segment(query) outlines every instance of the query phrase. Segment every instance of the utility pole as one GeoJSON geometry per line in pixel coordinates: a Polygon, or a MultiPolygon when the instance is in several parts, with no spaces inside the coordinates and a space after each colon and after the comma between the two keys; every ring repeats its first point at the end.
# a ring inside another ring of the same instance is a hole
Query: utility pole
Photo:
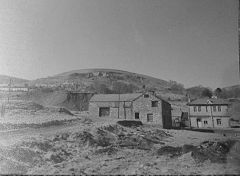
{"type": "Polygon", "coordinates": [[[213,106],[211,101],[209,100],[207,100],[207,104],[209,104],[210,110],[210,114],[212,121],[212,126],[214,129],[214,122],[212,110],[212,106],[213,106]]]}
{"type": "Polygon", "coordinates": [[[212,126],[214,129],[214,121],[212,111],[212,106],[210,104],[210,109],[212,121],[212,126]]]}
{"type": "Polygon", "coordinates": [[[120,89],[118,89],[118,118],[119,120],[120,111],[119,113],[120,109],[120,89]]]}
{"type": "Polygon", "coordinates": [[[190,109],[189,103],[191,102],[190,97],[189,93],[188,95],[187,93],[187,97],[188,101],[187,99],[188,103],[188,115],[189,125],[191,129],[192,127],[191,126],[191,122],[190,109]]]}
{"type": "Polygon", "coordinates": [[[10,92],[12,81],[12,79],[10,77],[8,88],[9,86],[8,93],[8,104],[9,102],[10,96],[10,92]]]}
{"type": "Polygon", "coordinates": [[[126,120],[126,113],[125,104],[125,100],[124,102],[124,106],[123,104],[124,110],[124,117],[126,120]]]}

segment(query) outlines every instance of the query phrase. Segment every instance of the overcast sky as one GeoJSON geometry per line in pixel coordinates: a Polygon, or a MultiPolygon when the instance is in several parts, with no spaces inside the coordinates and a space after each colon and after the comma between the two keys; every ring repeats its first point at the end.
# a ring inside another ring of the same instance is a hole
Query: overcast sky
{"type": "Polygon", "coordinates": [[[238,0],[232,0],[63,0],[0,0],[0,74],[15,76],[30,79],[50,76],[75,69],[96,68],[108,68],[119,69],[144,74],[166,80],[174,80],[183,84],[187,87],[198,85],[209,86],[213,88],[239,84],[238,63],[238,32],[237,28],[238,10],[238,0]]]}

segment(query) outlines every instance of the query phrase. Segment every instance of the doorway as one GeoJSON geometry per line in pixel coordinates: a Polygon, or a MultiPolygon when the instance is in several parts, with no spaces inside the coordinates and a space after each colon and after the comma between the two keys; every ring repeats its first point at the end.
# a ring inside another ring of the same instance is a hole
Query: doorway
{"type": "Polygon", "coordinates": [[[197,119],[197,126],[198,128],[202,128],[202,123],[201,119],[197,119]]]}

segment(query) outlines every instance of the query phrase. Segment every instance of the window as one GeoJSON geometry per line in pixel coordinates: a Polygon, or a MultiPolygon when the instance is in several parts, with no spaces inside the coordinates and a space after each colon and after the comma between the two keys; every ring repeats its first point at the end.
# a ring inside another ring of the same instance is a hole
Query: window
{"type": "Polygon", "coordinates": [[[220,113],[221,109],[221,106],[218,106],[218,110],[220,113]]]}
{"type": "Polygon", "coordinates": [[[139,113],[137,111],[135,114],[135,119],[139,119],[139,113]]]}
{"type": "Polygon", "coordinates": [[[208,107],[206,105],[206,112],[208,112],[208,107]]]}
{"type": "Polygon", "coordinates": [[[152,101],[152,107],[158,107],[158,101],[152,101]]]}
{"type": "Polygon", "coordinates": [[[217,125],[221,125],[221,119],[217,119],[217,125]]]}
{"type": "Polygon", "coordinates": [[[213,111],[216,112],[216,106],[213,106],[213,111]]]}
{"type": "Polygon", "coordinates": [[[198,106],[198,112],[202,111],[201,110],[201,106],[198,106]]]}
{"type": "Polygon", "coordinates": [[[108,116],[110,115],[110,107],[100,107],[99,110],[99,117],[108,116]]]}
{"type": "Polygon", "coordinates": [[[194,112],[198,111],[197,110],[197,107],[195,105],[193,108],[194,112]]]}
{"type": "Polygon", "coordinates": [[[149,95],[148,94],[144,94],[144,98],[149,98],[149,95]]]}
{"type": "Polygon", "coordinates": [[[204,121],[204,124],[208,124],[208,121],[204,121]]]}
{"type": "Polygon", "coordinates": [[[147,122],[153,122],[153,114],[147,114],[147,122]]]}

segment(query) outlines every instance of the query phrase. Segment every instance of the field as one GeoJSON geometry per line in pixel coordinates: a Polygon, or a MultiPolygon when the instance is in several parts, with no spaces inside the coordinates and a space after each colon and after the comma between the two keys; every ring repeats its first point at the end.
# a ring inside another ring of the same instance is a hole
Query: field
{"type": "MultiPolygon", "coordinates": [[[[240,143],[239,135],[223,135],[220,133],[207,133],[185,130],[170,130],[162,129],[155,125],[146,125],[135,127],[128,127],[117,124],[118,119],[90,117],[87,112],[77,113],[55,107],[45,107],[30,101],[25,100],[15,99],[5,106],[4,113],[0,120],[0,173],[3,174],[187,174],[240,174],[240,143]]],[[[176,107],[180,104],[176,102],[176,107]]]]}

